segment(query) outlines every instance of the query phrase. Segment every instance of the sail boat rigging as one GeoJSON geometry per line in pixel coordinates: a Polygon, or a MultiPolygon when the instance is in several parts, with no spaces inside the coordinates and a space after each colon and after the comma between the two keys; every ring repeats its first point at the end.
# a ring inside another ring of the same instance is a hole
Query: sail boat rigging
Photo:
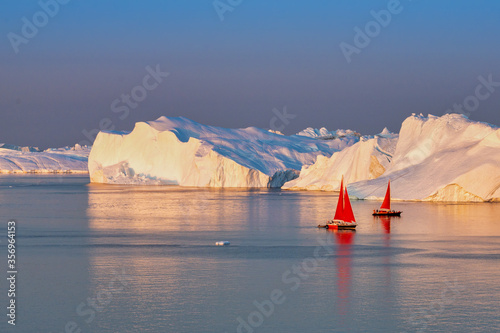
{"type": "Polygon", "coordinates": [[[321,228],[334,229],[355,229],[357,225],[352,208],[349,197],[347,189],[343,184],[343,177],[342,177],[336,211],[333,220],[329,221],[324,225],[317,225],[321,228]]]}
{"type": "Polygon", "coordinates": [[[390,184],[390,180],[389,180],[387,189],[385,197],[380,209],[374,210],[372,215],[377,216],[400,216],[402,212],[400,211],[391,210],[391,203],[390,184]]]}

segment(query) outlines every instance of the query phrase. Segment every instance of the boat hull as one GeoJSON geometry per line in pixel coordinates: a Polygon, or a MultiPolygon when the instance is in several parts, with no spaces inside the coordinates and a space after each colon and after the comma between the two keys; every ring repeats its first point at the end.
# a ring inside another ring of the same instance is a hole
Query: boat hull
{"type": "Polygon", "coordinates": [[[335,230],[353,230],[355,229],[357,225],[356,223],[341,221],[330,221],[325,224],[321,225],[322,224],[318,225],[318,228],[323,228],[335,230]]]}
{"type": "Polygon", "coordinates": [[[375,216],[401,216],[402,211],[386,211],[388,212],[381,211],[377,211],[379,212],[374,211],[372,215],[375,216]]]}

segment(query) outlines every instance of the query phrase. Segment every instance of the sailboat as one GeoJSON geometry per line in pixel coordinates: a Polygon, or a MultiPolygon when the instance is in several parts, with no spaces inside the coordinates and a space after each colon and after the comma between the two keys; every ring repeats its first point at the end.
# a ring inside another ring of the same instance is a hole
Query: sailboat
{"type": "Polygon", "coordinates": [[[343,177],[342,177],[339,197],[336,210],[335,215],[333,220],[329,221],[324,225],[318,225],[319,228],[334,229],[334,230],[347,229],[355,229],[357,225],[355,219],[347,190],[347,188],[343,186],[343,177]]]}
{"type": "Polygon", "coordinates": [[[400,211],[391,210],[390,186],[390,180],[389,180],[387,189],[385,197],[380,209],[374,210],[372,215],[377,216],[400,216],[402,212],[400,211]]]}

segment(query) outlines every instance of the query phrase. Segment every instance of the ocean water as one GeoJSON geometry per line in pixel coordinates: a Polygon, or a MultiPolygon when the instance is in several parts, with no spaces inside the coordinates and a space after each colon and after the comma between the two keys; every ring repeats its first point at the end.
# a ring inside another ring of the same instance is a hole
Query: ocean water
{"type": "Polygon", "coordinates": [[[387,332],[492,332],[500,330],[499,308],[500,300],[500,204],[445,204],[398,202],[392,206],[403,211],[402,218],[379,219],[371,216],[371,211],[380,203],[364,201],[351,202],[359,225],[356,232],[333,232],[315,227],[333,216],[337,198],[335,194],[323,192],[293,192],[274,190],[200,189],[165,186],[145,187],[89,184],[86,176],[1,175],[0,180],[1,267],[7,277],[7,220],[14,219],[17,223],[16,327],[7,324],[8,286],[5,278],[0,280],[0,298],[5,313],[0,322],[0,332],[387,332]],[[215,246],[215,241],[230,241],[230,246],[215,246]]]}

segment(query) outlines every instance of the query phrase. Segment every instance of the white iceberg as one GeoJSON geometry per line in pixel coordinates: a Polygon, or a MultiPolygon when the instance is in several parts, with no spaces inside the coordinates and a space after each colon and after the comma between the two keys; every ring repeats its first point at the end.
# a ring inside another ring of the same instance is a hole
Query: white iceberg
{"type": "Polygon", "coordinates": [[[359,138],[361,135],[355,131],[349,130],[344,130],[340,129],[333,131],[329,131],[327,128],[323,127],[319,129],[311,128],[313,127],[309,127],[296,134],[299,135],[304,136],[326,140],[334,139],[339,138],[348,137],[350,136],[359,138]]]}
{"type": "Polygon", "coordinates": [[[387,186],[387,182],[391,179],[392,197],[396,200],[443,201],[456,202],[500,201],[500,128],[489,124],[470,120],[465,116],[457,114],[448,114],[441,117],[417,115],[413,114],[403,122],[399,135],[392,134],[386,129],[372,138],[364,137],[357,143],[329,157],[319,157],[313,165],[303,167],[298,178],[285,184],[282,188],[293,190],[321,190],[334,191],[338,190],[342,174],[349,185],[349,193],[360,199],[383,199],[387,186]]]}
{"type": "Polygon", "coordinates": [[[23,147],[7,144],[0,144],[0,173],[88,173],[87,161],[91,148],[86,146],[83,147],[77,144],[73,147],[56,148],[52,148],[42,151],[35,147],[23,147]]]}
{"type": "Polygon", "coordinates": [[[185,186],[210,187],[281,187],[286,181],[296,178],[302,166],[314,163],[317,156],[329,156],[357,142],[360,138],[356,136],[347,136],[330,140],[323,140],[297,135],[287,136],[252,127],[241,129],[228,129],[203,125],[182,117],[161,117],[155,121],[136,123],[132,132],[99,132],[89,156],[90,181],[99,183],[140,184],[173,184],[185,186]]]}
{"type": "Polygon", "coordinates": [[[359,198],[368,199],[378,199],[383,197],[389,178],[391,181],[391,193],[394,199],[409,200],[466,202],[495,201],[500,200],[500,129],[494,125],[470,120],[465,116],[457,114],[448,114],[441,117],[417,115],[414,114],[403,122],[396,148],[390,166],[382,176],[374,180],[366,180],[349,185],[349,193],[359,198]]]}
{"type": "Polygon", "coordinates": [[[373,137],[363,136],[360,141],[353,145],[341,151],[335,153],[330,157],[322,156],[318,156],[317,161],[312,165],[303,167],[298,178],[286,183],[282,189],[297,190],[312,190],[337,191],[340,185],[342,175],[347,183],[353,183],[361,180],[374,179],[382,175],[390,165],[395,149],[398,138],[398,135],[391,133],[385,128],[382,133],[373,137]]]}

